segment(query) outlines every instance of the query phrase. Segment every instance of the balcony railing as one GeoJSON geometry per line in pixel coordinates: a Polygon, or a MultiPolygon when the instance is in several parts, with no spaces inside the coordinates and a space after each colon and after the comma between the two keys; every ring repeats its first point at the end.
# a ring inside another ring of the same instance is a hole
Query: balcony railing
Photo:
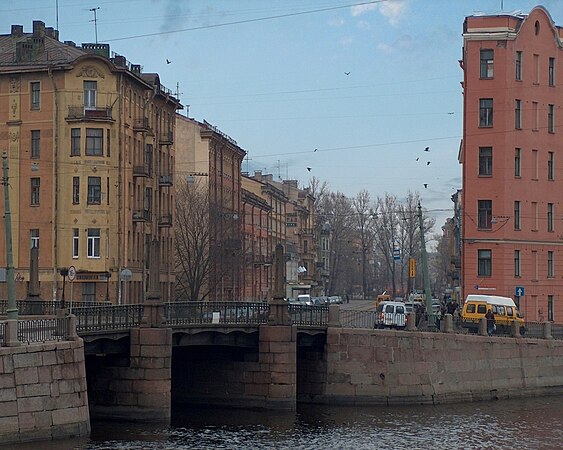
{"type": "Polygon", "coordinates": [[[159,178],[159,185],[162,186],[172,186],[173,184],[173,179],[172,175],[160,175],[159,178]]]}
{"type": "Polygon", "coordinates": [[[171,227],[172,225],[172,215],[170,214],[163,214],[159,217],[159,221],[158,223],[159,227],[171,227]]]}
{"type": "Polygon", "coordinates": [[[151,219],[151,212],[148,210],[134,210],[132,215],[133,221],[134,222],[143,222],[150,221],[151,219]]]}
{"type": "Polygon", "coordinates": [[[140,165],[134,165],[133,168],[133,176],[136,177],[149,177],[149,168],[148,164],[144,164],[140,165]]]}
{"type": "Polygon", "coordinates": [[[100,106],[101,107],[85,107],[82,105],[74,105],[68,107],[68,114],[66,119],[70,121],[80,121],[84,120],[91,121],[113,121],[112,112],[112,108],[100,106]]]}
{"type": "Polygon", "coordinates": [[[137,118],[134,120],[133,129],[134,131],[141,132],[146,131],[144,132],[151,131],[149,120],[146,116],[141,118],[137,118]]]}
{"type": "Polygon", "coordinates": [[[159,143],[163,145],[169,145],[173,143],[173,132],[171,131],[167,131],[169,132],[164,132],[160,134],[159,139],[159,143]]]}

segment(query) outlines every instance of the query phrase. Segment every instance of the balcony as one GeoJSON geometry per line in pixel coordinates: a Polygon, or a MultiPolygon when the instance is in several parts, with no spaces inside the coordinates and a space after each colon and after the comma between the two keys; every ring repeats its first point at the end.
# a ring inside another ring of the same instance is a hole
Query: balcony
{"type": "Polygon", "coordinates": [[[160,175],[159,178],[159,186],[172,186],[173,184],[173,180],[172,175],[160,175]]]}
{"type": "Polygon", "coordinates": [[[112,107],[90,107],[86,108],[82,105],[68,106],[68,114],[66,118],[67,122],[89,121],[100,122],[113,122],[114,120],[112,116],[112,107]]]}
{"type": "Polygon", "coordinates": [[[160,227],[171,227],[172,225],[172,214],[161,214],[159,218],[158,225],[160,227]]]}
{"type": "Polygon", "coordinates": [[[134,222],[146,222],[151,220],[151,214],[150,210],[143,209],[141,210],[134,210],[132,215],[133,221],[134,222]]]}
{"type": "Polygon", "coordinates": [[[134,120],[133,129],[136,132],[151,132],[151,129],[149,124],[149,120],[146,116],[142,118],[137,118],[134,120]]]}
{"type": "Polygon", "coordinates": [[[149,168],[148,164],[144,164],[140,165],[134,165],[133,168],[133,176],[136,177],[149,177],[149,168]]]}
{"type": "Polygon", "coordinates": [[[173,132],[171,131],[167,131],[169,132],[160,133],[159,138],[159,144],[164,145],[169,145],[173,144],[173,132]]]}

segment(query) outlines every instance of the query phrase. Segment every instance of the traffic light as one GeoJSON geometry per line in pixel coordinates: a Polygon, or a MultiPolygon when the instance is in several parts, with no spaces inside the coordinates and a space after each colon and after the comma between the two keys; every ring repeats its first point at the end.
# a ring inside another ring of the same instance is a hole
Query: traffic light
{"type": "Polygon", "coordinates": [[[410,258],[409,265],[409,277],[411,278],[415,278],[416,274],[416,263],[414,258],[410,258]]]}

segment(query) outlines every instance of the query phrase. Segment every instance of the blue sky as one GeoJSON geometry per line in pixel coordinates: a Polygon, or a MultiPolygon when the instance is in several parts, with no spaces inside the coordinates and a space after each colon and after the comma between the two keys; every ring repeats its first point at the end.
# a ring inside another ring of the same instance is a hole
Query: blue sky
{"type": "MultiPolygon", "coordinates": [[[[538,3],[524,0],[393,0],[374,2],[331,0],[58,0],[59,39],[79,43],[96,41],[92,7],[96,9],[98,41],[110,43],[112,51],[125,56],[132,63],[141,64],[145,72],[159,72],[163,84],[174,91],[179,90],[182,103],[189,106],[189,116],[201,121],[206,120],[236,140],[249,153],[242,170],[272,172],[275,178],[292,178],[307,186],[311,175],[328,182],[330,189],[352,197],[365,188],[374,199],[388,192],[402,199],[408,190],[421,193],[423,204],[437,220],[437,230],[452,213],[451,195],[461,186],[461,166],[456,162],[462,130],[461,54],[463,17],[479,12],[493,13],[501,10],[527,12],[538,3]]],[[[10,33],[10,24],[21,24],[29,33],[34,19],[56,28],[56,0],[0,0],[0,34],[10,33]]],[[[556,24],[563,25],[563,0],[544,0],[542,4],[547,8],[556,24]]]]}

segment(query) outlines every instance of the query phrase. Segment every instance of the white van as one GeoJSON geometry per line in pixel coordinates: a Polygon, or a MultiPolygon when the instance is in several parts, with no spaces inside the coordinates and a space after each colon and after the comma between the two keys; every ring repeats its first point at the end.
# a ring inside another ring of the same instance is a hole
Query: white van
{"type": "Polygon", "coordinates": [[[374,328],[385,328],[385,327],[401,329],[405,328],[406,324],[406,310],[404,302],[384,301],[377,306],[375,319],[374,328]]]}
{"type": "Polygon", "coordinates": [[[310,294],[299,294],[297,298],[298,303],[304,305],[308,305],[308,306],[312,305],[311,298],[310,294]]]}

